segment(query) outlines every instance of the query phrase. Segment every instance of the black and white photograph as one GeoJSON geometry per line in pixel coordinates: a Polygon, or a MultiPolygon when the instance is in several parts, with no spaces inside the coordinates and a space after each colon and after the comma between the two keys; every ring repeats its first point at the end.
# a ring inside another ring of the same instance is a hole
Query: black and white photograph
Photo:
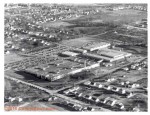
{"type": "Polygon", "coordinates": [[[68,112],[143,112],[148,112],[148,28],[148,3],[86,3],[82,4],[76,3],[50,3],[45,3],[5,3],[4,6],[4,58],[4,112],[19,111],[40,111],[57,112],[61,111],[68,112]]]}

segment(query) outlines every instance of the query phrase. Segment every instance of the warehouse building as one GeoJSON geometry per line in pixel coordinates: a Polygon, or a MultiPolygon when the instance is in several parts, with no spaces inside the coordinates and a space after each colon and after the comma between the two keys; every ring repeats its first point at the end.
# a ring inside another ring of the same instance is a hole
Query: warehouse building
{"type": "Polygon", "coordinates": [[[87,53],[87,50],[83,49],[75,48],[77,49],[72,49],[73,52],[82,53],[87,53]]]}
{"type": "Polygon", "coordinates": [[[106,61],[110,61],[111,63],[111,58],[105,57],[106,56],[101,56],[97,54],[91,53],[88,53],[81,55],[86,58],[89,58],[97,60],[101,60],[102,59],[106,61]]]}
{"type": "Polygon", "coordinates": [[[90,58],[96,60],[103,60],[107,62],[111,62],[123,59],[132,55],[133,54],[125,52],[112,49],[108,49],[108,47],[112,44],[104,42],[100,42],[100,43],[90,45],[83,47],[84,48],[82,49],[79,49],[79,52],[83,54],[79,55],[80,56],[84,57],[85,58],[90,58]],[[90,53],[92,52],[86,52],[89,51],[95,51],[96,49],[96,53],[94,52],[90,53]],[[85,49],[85,51],[83,50],[84,49],[85,49]]]}
{"type": "Polygon", "coordinates": [[[71,75],[82,72],[83,71],[89,70],[100,66],[100,64],[98,63],[88,66],[86,66],[86,67],[74,70],[67,74],[71,75]]]}
{"type": "Polygon", "coordinates": [[[85,66],[83,65],[85,64],[74,63],[66,60],[61,62],[60,62],[56,64],[52,64],[40,66],[26,69],[25,72],[33,75],[39,78],[44,79],[51,81],[54,81],[68,76],[73,75],[84,72],[89,70],[100,66],[100,62],[95,63],[91,65],[85,66]]]}
{"type": "Polygon", "coordinates": [[[90,51],[100,50],[101,49],[106,48],[111,45],[110,43],[102,42],[99,43],[90,45],[83,47],[83,49],[90,51]]]}
{"type": "Polygon", "coordinates": [[[80,54],[78,53],[77,53],[69,51],[64,51],[66,52],[62,52],[61,55],[68,56],[76,56],[80,54]]]}
{"type": "Polygon", "coordinates": [[[103,51],[101,53],[101,50],[98,54],[92,53],[86,53],[81,55],[86,58],[90,58],[98,60],[103,60],[107,62],[111,62],[116,61],[122,59],[126,57],[128,57],[132,55],[131,53],[121,52],[120,51],[116,53],[115,54],[111,53],[111,48],[109,53],[108,51],[107,53],[103,51]]]}
{"type": "Polygon", "coordinates": [[[111,58],[115,58],[113,59],[117,58],[116,59],[120,57],[126,57],[131,56],[131,53],[128,53],[121,51],[110,49],[104,48],[106,49],[102,49],[97,52],[99,55],[111,58]]]}
{"type": "Polygon", "coordinates": [[[80,57],[72,57],[68,59],[67,60],[71,61],[82,64],[87,65],[92,65],[98,62],[102,62],[100,61],[102,60],[96,61],[92,59],[87,59],[80,57]]]}

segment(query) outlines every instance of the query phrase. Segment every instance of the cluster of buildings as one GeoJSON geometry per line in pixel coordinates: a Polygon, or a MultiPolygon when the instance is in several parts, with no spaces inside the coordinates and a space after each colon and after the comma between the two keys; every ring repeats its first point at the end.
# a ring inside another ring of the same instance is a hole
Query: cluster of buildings
{"type": "Polygon", "coordinates": [[[133,70],[141,70],[143,68],[147,68],[147,64],[146,60],[144,60],[140,62],[135,62],[135,63],[121,69],[126,71],[133,70]]]}
{"type": "Polygon", "coordinates": [[[26,69],[25,68],[25,72],[32,74],[33,74],[38,77],[44,79],[51,81],[53,81],[64,78],[64,77],[74,75],[79,73],[83,73],[89,70],[96,68],[100,66],[102,62],[109,63],[122,59],[123,59],[126,57],[131,56],[131,54],[129,53],[124,52],[111,49],[108,48],[111,44],[103,42],[92,45],[86,46],[81,48],[73,49],[59,53],[58,55],[62,57],[63,59],[54,62],[39,66],[26,69]]]}
{"type": "Polygon", "coordinates": [[[139,84],[130,82],[130,81],[117,80],[113,83],[116,85],[119,85],[120,87],[133,88],[139,88],[141,86],[139,84]]]}
{"type": "Polygon", "coordinates": [[[51,41],[57,41],[62,40],[58,38],[53,34],[49,34],[42,32],[38,32],[22,29],[24,28],[10,27],[10,31],[5,31],[5,49],[6,54],[9,52],[22,51],[26,51],[31,50],[31,47],[35,47],[34,44],[37,44],[38,47],[43,46],[43,47],[48,46],[52,45],[51,44],[51,41]],[[27,43],[26,44],[27,47],[22,46],[21,44],[25,43],[23,44],[27,43]],[[11,44],[6,42],[9,40],[9,43],[11,40],[11,44]],[[15,46],[16,47],[11,47],[11,46],[15,46]],[[15,40],[15,44],[14,42],[15,40]]]}
{"type": "Polygon", "coordinates": [[[133,54],[125,52],[116,50],[110,48],[111,44],[109,43],[101,42],[99,43],[94,44],[87,46],[83,47],[80,49],[75,49],[71,52],[76,52],[76,54],[72,53],[75,55],[73,56],[77,55],[81,56],[79,57],[89,58],[97,60],[103,60],[107,62],[111,62],[126,58],[127,57],[131,56],[133,54]],[[78,54],[79,52],[80,54],[80,55],[78,54]]]}
{"type": "MultiPolygon", "coordinates": [[[[136,94],[136,90],[138,90],[138,88],[143,88],[139,85],[141,84],[134,83],[127,80],[112,78],[110,79],[108,79],[103,82],[104,81],[97,82],[99,81],[90,81],[84,82],[81,86],[81,84],[77,86],[72,87],[63,91],[63,95],[64,94],[69,97],[82,101],[86,103],[89,103],[94,104],[101,107],[102,106],[105,108],[109,108],[110,110],[121,111],[134,111],[134,106],[129,106],[126,102],[121,100],[122,98],[125,99],[125,98],[130,100],[130,99],[134,98],[135,94],[136,94]],[[92,91],[95,90],[95,92],[92,91]]],[[[141,62],[142,63],[146,61],[141,62]]]]}
{"type": "Polygon", "coordinates": [[[147,11],[147,7],[146,6],[142,4],[141,5],[139,4],[140,5],[135,4],[137,5],[131,4],[127,4],[125,5],[118,5],[114,6],[116,5],[112,6],[107,6],[106,8],[109,10],[114,10],[114,11],[118,10],[131,9],[143,11],[147,11]]]}
{"type": "MultiPolygon", "coordinates": [[[[8,4],[4,6],[10,6],[10,8],[5,8],[5,13],[9,15],[6,15],[5,18],[5,41],[10,40],[13,42],[15,41],[14,45],[17,45],[21,48],[15,49],[16,48],[10,49],[12,48],[5,47],[6,49],[5,54],[9,54],[11,52],[23,51],[23,52],[31,49],[31,47],[33,48],[36,46],[32,45],[35,44],[38,44],[38,46],[50,46],[50,42],[52,41],[53,42],[61,41],[63,36],[68,39],[70,35],[74,35],[77,34],[76,32],[67,30],[64,31],[64,29],[62,32],[61,28],[46,27],[39,24],[40,22],[39,20],[38,22],[39,16],[43,15],[52,17],[56,15],[55,14],[47,15],[47,13],[50,14],[49,11],[52,11],[47,9],[60,10],[61,13],[63,13],[62,11],[68,9],[70,12],[72,7],[68,8],[66,8],[70,6],[67,6],[57,5],[53,7],[53,4],[49,9],[48,4],[47,6],[41,5],[29,5],[31,4],[24,5],[26,4],[19,6],[21,5],[15,4],[8,4]],[[30,46],[28,47],[24,47],[20,45],[26,40],[27,41],[27,46],[30,46]],[[34,20],[32,16],[37,16],[37,17],[34,20]],[[33,42],[33,43],[34,44],[29,44],[28,42],[33,42]],[[15,16],[8,16],[10,15],[17,15],[15,16]],[[26,36],[25,38],[20,36],[26,36]],[[38,12],[38,14],[36,15],[36,12],[38,12]],[[46,14],[42,13],[45,12],[46,14]],[[27,8],[30,7],[29,9],[27,8]]],[[[64,14],[68,15],[68,13],[66,13],[64,14]]],[[[61,16],[62,15],[60,13],[59,16],[61,16]]],[[[63,14],[62,14],[63,17],[65,15],[63,14]]]]}
{"type": "MultiPolygon", "coordinates": [[[[79,87],[75,87],[71,89],[69,89],[63,92],[64,94],[68,96],[73,95],[79,100],[85,101],[93,103],[97,105],[102,104],[106,105],[108,108],[112,108],[112,109],[114,108],[120,110],[125,110],[125,108],[123,104],[124,103],[122,103],[117,100],[110,97],[105,97],[97,96],[99,97],[92,95],[94,94],[89,94],[79,90],[83,89],[79,87]]],[[[101,95],[103,95],[102,93],[101,95]]]]}
{"type": "Polygon", "coordinates": [[[62,61],[58,60],[60,61],[56,61],[53,63],[49,63],[47,66],[47,64],[42,66],[41,64],[41,66],[25,69],[25,72],[32,74],[40,78],[45,79],[50,81],[54,81],[65,77],[80,73],[87,71],[93,68],[99,67],[100,64],[98,63],[93,64],[86,66],[84,64],[67,60],[60,60],[62,61]]]}
{"type": "MultiPolygon", "coordinates": [[[[17,14],[23,14],[27,16],[29,18],[31,17],[32,18],[34,23],[38,24],[40,23],[51,22],[55,21],[68,19],[78,17],[85,15],[90,15],[88,14],[96,13],[95,10],[91,9],[89,11],[82,9],[77,9],[76,7],[69,5],[59,5],[55,4],[51,5],[37,4],[39,5],[35,4],[26,4],[22,5],[16,4],[12,5],[6,4],[5,7],[9,7],[13,9],[12,13],[17,14]],[[14,8],[17,7],[18,9],[22,9],[22,8],[25,10],[18,10],[14,8]]],[[[12,12],[8,9],[6,11],[12,12]]]]}
{"type": "Polygon", "coordinates": [[[64,102],[63,105],[64,105],[71,109],[75,111],[95,111],[95,108],[93,107],[88,106],[87,108],[87,106],[83,106],[79,104],[75,104],[67,101],[68,102],[64,102]]]}
{"type": "Polygon", "coordinates": [[[102,84],[97,82],[93,82],[87,81],[89,82],[85,82],[84,85],[86,85],[97,88],[102,89],[116,93],[124,96],[128,98],[132,97],[133,95],[133,93],[129,91],[126,91],[125,89],[111,85],[102,84]]]}
{"type": "Polygon", "coordinates": [[[136,21],[135,27],[146,28],[147,28],[147,19],[142,19],[141,21],[137,22],[136,21]]]}

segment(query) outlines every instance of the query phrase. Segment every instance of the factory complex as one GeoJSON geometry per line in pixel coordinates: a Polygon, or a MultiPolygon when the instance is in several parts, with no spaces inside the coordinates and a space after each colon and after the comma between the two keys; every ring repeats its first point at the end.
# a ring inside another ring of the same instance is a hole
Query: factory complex
{"type": "Polygon", "coordinates": [[[70,50],[72,51],[65,51],[61,53],[59,53],[59,55],[62,59],[56,61],[51,63],[34,67],[26,69],[25,70],[27,73],[35,75],[37,77],[51,81],[53,81],[64,78],[64,77],[87,71],[91,69],[99,67],[102,64],[100,63],[106,62],[108,63],[122,59],[126,58],[124,57],[132,56],[130,55],[132,54],[121,51],[118,51],[113,49],[109,49],[110,44],[102,42],[103,43],[99,43],[95,44],[95,48],[93,44],[91,46],[89,45],[81,48],[75,49],[70,50]],[[67,55],[67,59],[66,57],[67,55]]]}
{"type": "Polygon", "coordinates": [[[102,42],[101,42],[97,44],[88,45],[82,48],[85,49],[88,51],[92,51],[99,50],[103,48],[105,48],[111,45],[110,43],[102,42]]]}
{"type": "Polygon", "coordinates": [[[4,6],[4,83],[4,110],[7,111],[63,111],[94,112],[122,112],[148,112],[148,60],[147,39],[148,41],[147,16],[148,12],[147,3],[123,4],[124,3],[110,4],[95,3],[91,4],[86,3],[82,4],[78,4],[42,3],[5,3],[4,6]],[[24,109],[17,109],[21,107],[24,109]]]}
{"type": "Polygon", "coordinates": [[[40,79],[45,79],[50,81],[54,81],[70,75],[72,75],[82,72],[89,70],[93,68],[99,67],[100,66],[100,62],[94,63],[90,65],[89,64],[90,62],[87,61],[88,64],[84,65],[86,64],[83,64],[83,61],[79,61],[75,60],[74,62],[70,60],[73,60],[71,59],[67,60],[63,60],[58,62],[58,61],[54,63],[39,66],[31,68],[26,69],[25,72],[32,74],[37,77],[42,78],[40,79]],[[87,65],[89,66],[86,66],[87,65]]]}

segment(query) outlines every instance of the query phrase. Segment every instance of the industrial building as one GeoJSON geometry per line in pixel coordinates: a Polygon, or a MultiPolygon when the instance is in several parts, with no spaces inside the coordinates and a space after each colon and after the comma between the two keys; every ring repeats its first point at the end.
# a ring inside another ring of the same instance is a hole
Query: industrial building
{"type": "Polygon", "coordinates": [[[81,49],[77,48],[76,49],[72,49],[73,52],[82,53],[87,53],[87,50],[83,49],[79,48],[81,49]]]}
{"type": "Polygon", "coordinates": [[[77,63],[84,64],[85,66],[88,65],[86,66],[91,65],[92,65],[98,62],[98,61],[91,59],[86,59],[82,57],[72,57],[66,60],[72,61],[77,63]]]}
{"type": "Polygon", "coordinates": [[[69,75],[78,73],[84,71],[95,68],[100,66],[100,64],[98,63],[88,66],[86,66],[86,67],[74,70],[69,73],[69,75]]]}
{"type": "Polygon", "coordinates": [[[111,62],[126,58],[127,57],[131,56],[133,54],[125,52],[112,49],[109,49],[106,47],[110,46],[110,43],[101,42],[101,43],[91,45],[83,47],[83,49],[79,48],[81,49],[73,49],[70,51],[66,51],[61,53],[62,55],[75,57],[76,56],[84,58],[84,60],[87,59],[93,59],[94,61],[103,60],[107,62],[111,62]],[[97,50],[97,52],[92,52],[90,51],[94,51],[97,50]]]}
{"type": "Polygon", "coordinates": [[[76,56],[80,54],[78,53],[77,53],[69,51],[64,51],[66,52],[62,52],[61,55],[68,56],[76,56]]]}
{"type": "Polygon", "coordinates": [[[101,56],[97,54],[91,53],[88,53],[81,55],[86,58],[91,58],[92,59],[99,60],[104,59],[102,60],[107,61],[111,62],[112,61],[111,58],[105,57],[106,56],[101,56]]]}
{"type": "Polygon", "coordinates": [[[100,50],[101,49],[106,48],[111,45],[110,43],[102,42],[99,43],[90,45],[83,47],[83,49],[90,51],[100,50]]]}
{"type": "MultiPolygon", "coordinates": [[[[103,60],[107,62],[111,62],[119,60],[124,58],[127,57],[131,56],[133,54],[125,52],[112,49],[107,48],[112,44],[104,42],[100,42],[100,43],[89,45],[83,47],[79,49],[72,49],[72,52],[78,53],[78,56],[83,57],[87,59],[89,58],[92,59],[99,61],[97,60],[103,60]],[[95,51],[97,52],[92,52],[95,51]]],[[[72,54],[73,56],[73,53],[72,54]]]]}
{"type": "Polygon", "coordinates": [[[100,66],[100,62],[94,63],[90,65],[86,66],[84,65],[86,64],[81,64],[67,60],[63,60],[61,61],[59,60],[57,64],[57,62],[49,64],[49,65],[38,66],[36,67],[26,69],[25,72],[33,75],[42,79],[45,79],[50,81],[54,81],[62,78],[65,77],[79,73],[84,72],[86,71],[100,66]]]}
{"type": "Polygon", "coordinates": [[[126,57],[131,56],[131,53],[128,53],[121,51],[111,49],[105,48],[106,49],[102,49],[97,52],[99,55],[107,57],[116,59],[120,57],[120,58],[123,57],[123,58],[126,57]]]}
{"type": "Polygon", "coordinates": [[[86,53],[81,55],[84,57],[90,58],[98,60],[103,60],[107,62],[111,62],[116,61],[122,59],[126,57],[128,57],[132,55],[131,53],[128,53],[120,51],[109,49],[101,49],[103,50],[99,50],[97,54],[95,53],[86,53]]]}

